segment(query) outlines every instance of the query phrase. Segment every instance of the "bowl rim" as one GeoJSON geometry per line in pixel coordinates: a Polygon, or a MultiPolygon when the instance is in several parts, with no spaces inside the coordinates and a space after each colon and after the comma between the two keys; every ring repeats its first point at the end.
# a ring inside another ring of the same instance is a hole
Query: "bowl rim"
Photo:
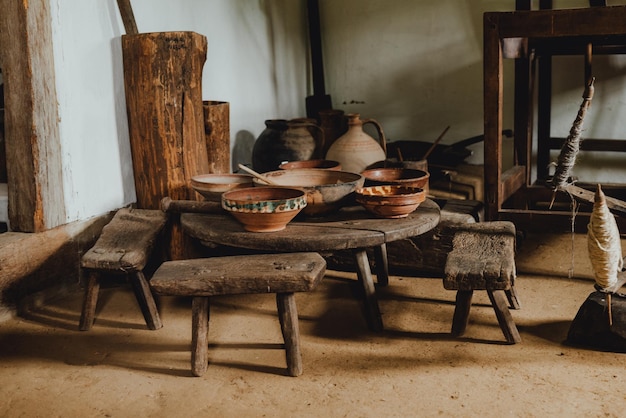
{"type": "Polygon", "coordinates": [[[428,171],[413,168],[395,167],[385,167],[383,168],[376,168],[368,169],[364,170],[361,174],[368,180],[383,181],[412,181],[431,177],[428,171]],[[416,175],[413,177],[402,177],[391,179],[384,179],[379,176],[373,176],[370,174],[379,173],[384,173],[387,172],[395,172],[412,173],[416,175]]]}
{"type": "Polygon", "coordinates": [[[388,185],[382,185],[366,186],[359,188],[355,191],[356,196],[371,197],[392,197],[396,196],[400,197],[405,196],[418,196],[426,193],[425,192],[424,188],[420,187],[397,184],[392,184],[388,185]],[[367,193],[366,192],[374,189],[378,189],[381,188],[385,188],[393,190],[404,190],[408,192],[406,193],[386,195],[378,195],[367,193]]]}
{"type": "Polygon", "coordinates": [[[264,189],[280,190],[281,193],[287,193],[290,191],[294,192],[293,196],[276,198],[277,199],[263,199],[263,200],[272,202],[285,200],[298,199],[302,197],[306,197],[306,192],[300,189],[293,187],[279,187],[271,185],[267,186],[263,185],[265,186],[259,187],[252,187],[240,188],[227,191],[222,194],[222,200],[239,200],[243,202],[249,202],[249,200],[235,199],[229,196],[238,193],[247,193],[258,192],[264,189]]]}
{"type": "MultiPolygon", "coordinates": [[[[298,185],[294,184],[276,185],[270,185],[274,187],[301,188],[313,188],[321,186],[340,186],[350,184],[355,184],[365,179],[360,173],[356,173],[339,170],[330,170],[315,168],[298,168],[296,169],[282,170],[277,170],[264,173],[264,176],[271,178],[274,177],[278,178],[282,176],[297,175],[299,174],[303,176],[314,174],[324,173],[326,176],[335,178],[335,180],[329,180],[332,182],[310,185],[298,185]],[[349,178],[345,180],[341,179],[342,176],[349,178]]],[[[266,186],[261,180],[253,177],[253,183],[256,184],[266,186]]]]}
{"type": "Polygon", "coordinates": [[[192,186],[197,185],[201,186],[222,185],[234,184],[251,183],[254,177],[248,174],[240,173],[206,173],[192,176],[191,179],[192,186]],[[245,180],[250,180],[248,181],[211,182],[205,181],[203,180],[218,179],[220,178],[229,179],[238,180],[236,179],[245,180]]]}

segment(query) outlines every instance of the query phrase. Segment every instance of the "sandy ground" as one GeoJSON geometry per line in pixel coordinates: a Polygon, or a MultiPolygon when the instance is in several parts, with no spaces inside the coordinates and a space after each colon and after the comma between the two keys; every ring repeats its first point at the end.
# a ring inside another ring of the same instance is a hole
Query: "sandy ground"
{"type": "MultiPolygon", "coordinates": [[[[212,305],[208,372],[200,378],[190,374],[190,299],[160,298],[163,329],[148,332],[128,286],[117,286],[102,290],[96,325],[88,332],[77,331],[83,294],[78,287],[65,296],[30,310],[23,316],[0,323],[0,416],[5,417],[296,417],[428,417],[432,416],[531,417],[623,417],[626,406],[625,355],[567,346],[564,342],[572,319],[593,288],[583,264],[572,278],[567,277],[572,251],[568,236],[550,243],[528,240],[518,253],[518,287],[523,309],[511,311],[523,339],[522,344],[506,345],[486,295],[477,292],[466,336],[453,339],[449,333],[454,304],[454,292],[444,290],[440,279],[392,276],[389,287],[377,289],[386,330],[378,335],[367,330],[363,317],[353,274],[330,271],[316,292],[297,295],[305,373],[296,378],[286,376],[284,355],[273,295],[214,298],[212,305]],[[525,273],[528,267],[550,270],[553,275],[525,273]]],[[[582,260],[581,247],[577,238],[576,260],[582,260]]]]}

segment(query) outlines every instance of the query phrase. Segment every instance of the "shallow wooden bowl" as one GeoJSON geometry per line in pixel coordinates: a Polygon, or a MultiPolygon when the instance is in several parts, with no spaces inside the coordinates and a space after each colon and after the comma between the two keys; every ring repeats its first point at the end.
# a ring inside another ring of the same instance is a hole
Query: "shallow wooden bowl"
{"type": "Polygon", "coordinates": [[[341,164],[337,161],[321,159],[312,160],[294,161],[282,163],[278,168],[285,170],[310,168],[330,170],[339,171],[341,170],[341,164]]]}
{"type": "Polygon", "coordinates": [[[402,218],[415,211],[420,204],[426,199],[426,192],[421,188],[396,185],[385,185],[383,186],[371,186],[358,189],[355,193],[355,199],[359,203],[367,210],[377,216],[385,218],[402,218]]]}
{"type": "MultiPolygon", "coordinates": [[[[294,169],[290,170],[281,170],[264,173],[267,178],[278,186],[283,187],[296,188],[306,191],[307,206],[302,213],[309,216],[323,216],[336,211],[349,202],[355,190],[363,186],[364,178],[359,174],[341,171],[313,169],[294,169]]],[[[262,180],[252,179],[256,185],[263,185],[262,180]]]]}
{"type": "Polygon", "coordinates": [[[239,188],[246,188],[253,187],[252,176],[247,174],[202,174],[191,177],[191,184],[192,188],[203,196],[207,201],[220,201],[222,193],[231,190],[239,188]]]}
{"type": "Polygon", "coordinates": [[[240,222],[246,230],[254,232],[273,232],[283,230],[290,221],[307,205],[305,192],[301,190],[281,187],[252,187],[223,192],[222,197],[222,207],[240,222]]]}
{"type": "Polygon", "coordinates": [[[426,171],[407,168],[391,168],[378,168],[368,169],[360,173],[365,177],[365,186],[390,185],[400,185],[410,187],[416,187],[424,189],[427,194],[429,190],[429,180],[430,174],[426,171]]]}

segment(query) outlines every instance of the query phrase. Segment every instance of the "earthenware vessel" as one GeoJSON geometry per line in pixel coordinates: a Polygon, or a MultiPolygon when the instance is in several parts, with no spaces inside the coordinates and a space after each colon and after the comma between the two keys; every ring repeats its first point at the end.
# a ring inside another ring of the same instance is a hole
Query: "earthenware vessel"
{"type": "Polygon", "coordinates": [[[222,194],[222,207],[240,222],[247,231],[256,232],[275,232],[285,229],[287,224],[307,205],[305,193],[301,190],[289,188],[265,186],[239,189],[229,191],[222,194]]]}
{"type": "Polygon", "coordinates": [[[386,218],[401,218],[406,217],[415,210],[426,199],[426,194],[422,188],[395,185],[387,185],[383,186],[371,186],[358,189],[355,193],[355,200],[362,205],[365,209],[379,217],[386,218]]]}
{"type": "Polygon", "coordinates": [[[254,170],[261,173],[278,169],[279,165],[283,162],[316,159],[321,157],[321,144],[323,140],[323,133],[313,119],[297,118],[292,120],[276,119],[265,121],[266,127],[257,139],[253,147],[252,156],[252,165],[254,170]]]}
{"type": "Polygon", "coordinates": [[[385,160],[386,156],[386,141],[384,133],[380,124],[373,119],[361,119],[359,114],[348,114],[348,131],[336,140],[330,147],[326,155],[326,159],[339,161],[342,166],[342,170],[356,173],[360,173],[373,163],[385,160]],[[369,123],[373,124],[378,132],[379,141],[377,141],[363,130],[363,125],[369,123]]]}

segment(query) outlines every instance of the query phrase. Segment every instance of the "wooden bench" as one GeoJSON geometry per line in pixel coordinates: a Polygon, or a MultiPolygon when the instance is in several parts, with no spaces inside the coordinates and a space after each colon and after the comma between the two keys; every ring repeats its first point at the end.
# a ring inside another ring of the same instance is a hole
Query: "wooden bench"
{"type": "Polygon", "coordinates": [[[147,325],[150,330],[160,329],[162,325],[154,299],[144,273],[144,269],[154,248],[158,235],[165,225],[168,216],[159,210],[136,209],[124,208],[117,211],[112,220],[104,227],[100,236],[93,247],[88,250],[81,259],[81,267],[87,271],[87,281],[79,329],[83,331],[89,330],[92,326],[94,321],[101,279],[107,274],[123,274],[128,275],[138,302],[147,325]]]}
{"type": "Polygon", "coordinates": [[[155,273],[150,283],[153,290],[159,295],[192,296],[192,344],[191,367],[193,375],[200,376],[206,372],[208,365],[208,345],[209,297],[223,295],[276,293],[278,314],[285,345],[288,375],[299,376],[302,372],[302,364],[297,310],[294,292],[304,292],[313,290],[321,280],[326,270],[326,262],[319,254],[311,252],[303,253],[268,254],[219,257],[164,262],[155,273]]]}
{"type": "Polygon", "coordinates": [[[455,308],[452,326],[452,334],[456,336],[463,335],[467,327],[473,294],[473,290],[486,290],[496,314],[497,320],[508,343],[520,343],[521,338],[509,310],[507,299],[513,308],[520,308],[514,284],[516,274],[514,256],[516,231],[513,223],[506,221],[494,221],[457,226],[452,242],[453,249],[448,255],[445,267],[443,283],[445,289],[457,291],[455,308]]]}

